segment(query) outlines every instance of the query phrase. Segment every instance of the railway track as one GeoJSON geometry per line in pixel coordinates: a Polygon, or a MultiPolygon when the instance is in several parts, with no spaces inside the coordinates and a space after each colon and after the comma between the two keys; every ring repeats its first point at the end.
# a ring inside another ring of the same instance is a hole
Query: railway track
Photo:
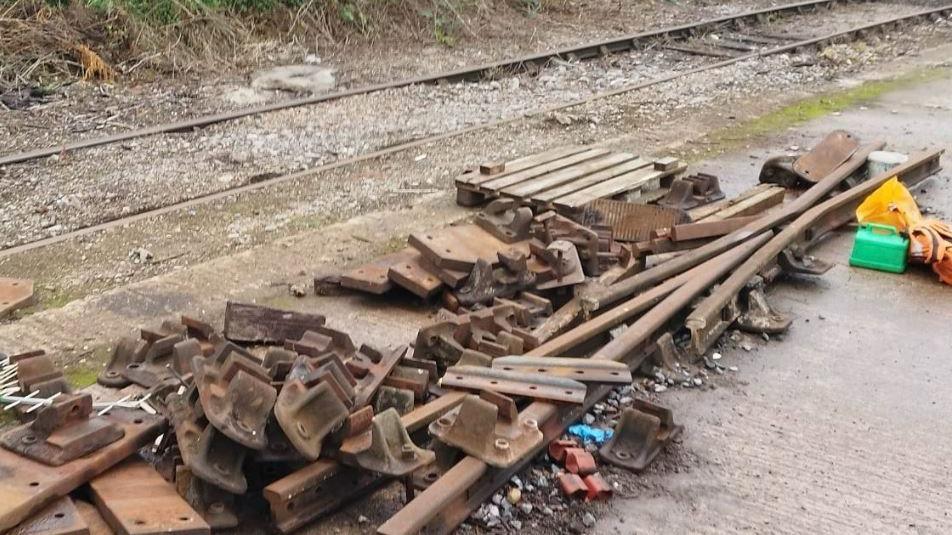
{"type": "Polygon", "coordinates": [[[952,15],[952,4],[885,19],[815,37],[802,38],[756,31],[757,22],[780,15],[828,9],[834,6],[835,0],[823,0],[797,3],[612,39],[471,68],[315,97],[182,121],[10,156],[0,159],[0,166],[71,150],[113,143],[132,138],[199,127],[251,115],[312,104],[409,85],[435,82],[441,80],[463,80],[478,79],[490,73],[518,71],[542,65],[555,58],[570,60],[590,58],[639,49],[664,49],[711,60],[701,65],[598,93],[581,99],[545,106],[527,113],[491,121],[394,145],[313,168],[202,195],[128,216],[91,225],[61,234],[17,245],[0,251],[0,259],[134,222],[265,188],[454,137],[581,105],[596,100],[643,89],[697,73],[726,67],[744,61],[826,45],[925,19],[952,15]],[[716,30],[718,39],[710,38],[716,30]]]}

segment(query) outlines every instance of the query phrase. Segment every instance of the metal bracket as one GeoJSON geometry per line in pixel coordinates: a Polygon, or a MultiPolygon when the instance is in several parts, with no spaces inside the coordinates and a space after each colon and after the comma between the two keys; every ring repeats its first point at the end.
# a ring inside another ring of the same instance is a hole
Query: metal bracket
{"type": "Polygon", "coordinates": [[[121,427],[100,416],[92,416],[92,398],[90,394],[61,396],[54,400],[51,405],[40,409],[34,421],[15,428],[3,434],[0,441],[5,448],[32,459],[53,466],[59,466],[98,450],[122,438],[125,434],[121,427]]]}
{"type": "Polygon", "coordinates": [[[206,418],[226,436],[247,447],[257,450],[265,449],[267,442],[266,425],[277,398],[277,393],[266,370],[252,356],[233,344],[228,343],[221,345],[214,356],[208,359],[195,357],[193,367],[195,382],[206,418]]]}
{"type": "Polygon", "coordinates": [[[490,465],[503,468],[510,466],[527,456],[543,442],[543,435],[536,420],[520,416],[510,421],[499,418],[500,408],[496,403],[474,396],[467,396],[459,408],[441,417],[429,425],[430,434],[445,443],[458,448],[490,465]]]}
{"type": "Polygon", "coordinates": [[[514,371],[528,373],[536,373],[558,377],[568,378],[584,382],[631,384],[632,380],[631,370],[622,362],[576,358],[507,356],[494,359],[492,363],[492,368],[507,371],[514,371]]]}
{"type": "Polygon", "coordinates": [[[48,397],[58,394],[70,393],[71,390],[61,370],[55,365],[50,356],[41,350],[10,356],[10,363],[17,365],[17,376],[20,390],[24,395],[36,392],[39,397],[48,397]]]}
{"type": "Polygon", "coordinates": [[[382,352],[365,344],[360,347],[354,358],[346,362],[347,368],[357,380],[356,395],[354,402],[354,407],[362,407],[368,404],[382,383],[407,352],[408,346],[402,346],[382,352]]]}
{"type": "Polygon", "coordinates": [[[242,468],[248,450],[240,445],[230,440],[206,421],[194,386],[183,394],[172,394],[167,397],[167,404],[170,411],[177,443],[183,462],[195,476],[200,478],[215,486],[234,494],[242,494],[247,491],[247,483],[242,468]]]}
{"type": "Polygon", "coordinates": [[[407,429],[403,426],[399,413],[392,408],[374,416],[370,429],[343,442],[338,451],[339,459],[344,463],[390,476],[404,476],[423,466],[432,463],[435,459],[435,453],[417,447],[410,438],[407,429]]]}
{"type": "Polygon", "coordinates": [[[747,332],[758,334],[764,333],[769,334],[779,334],[785,332],[790,326],[792,322],[791,318],[776,312],[768,303],[762,287],[756,287],[748,291],[746,295],[747,306],[745,310],[737,319],[737,324],[740,329],[747,332]]]}
{"type": "Polygon", "coordinates": [[[349,414],[354,405],[354,395],[353,386],[346,377],[353,378],[336,357],[331,357],[314,369],[310,371],[308,360],[302,356],[288,375],[288,380],[283,387],[274,406],[275,417],[291,443],[300,454],[312,461],[319,459],[324,438],[340,427],[349,414]]]}
{"type": "Polygon", "coordinates": [[[342,361],[349,359],[355,355],[356,349],[349,335],[343,332],[325,327],[316,327],[305,332],[299,340],[285,340],[284,348],[309,357],[320,357],[330,354],[336,355],[342,361]]]}
{"type": "Polygon", "coordinates": [[[587,390],[586,384],[568,379],[531,373],[524,373],[472,366],[455,366],[448,369],[440,382],[441,386],[481,391],[488,390],[505,394],[572,403],[583,403],[587,390]]]}
{"type": "Polygon", "coordinates": [[[493,201],[486,205],[482,212],[476,214],[475,221],[477,225],[498,239],[506,243],[511,243],[524,240],[529,238],[533,216],[532,209],[528,207],[518,207],[515,200],[510,198],[501,198],[493,201]]]}
{"type": "Polygon", "coordinates": [[[671,410],[637,398],[633,407],[624,410],[611,438],[599,451],[600,457],[607,462],[637,472],[644,470],[668,443],[678,437],[683,430],[683,426],[674,424],[671,410]]]}
{"type": "Polygon", "coordinates": [[[832,263],[826,262],[810,255],[805,255],[799,256],[791,249],[787,248],[776,258],[783,271],[792,274],[817,275],[822,275],[828,271],[833,267],[832,263]]]}

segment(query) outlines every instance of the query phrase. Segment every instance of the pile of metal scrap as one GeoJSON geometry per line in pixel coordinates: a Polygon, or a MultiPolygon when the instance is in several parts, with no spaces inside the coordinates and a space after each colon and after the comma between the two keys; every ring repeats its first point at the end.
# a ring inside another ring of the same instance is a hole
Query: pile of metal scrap
{"type": "MultiPolygon", "coordinates": [[[[94,401],[88,393],[73,392],[48,355],[36,352],[5,358],[0,373],[0,403],[16,410],[24,423],[0,435],[0,483],[6,492],[0,503],[0,528],[25,532],[54,518],[76,520],[76,506],[62,497],[91,496],[99,515],[118,533],[200,533],[241,525],[270,524],[283,533],[291,532],[393,480],[403,483],[408,502],[377,530],[388,535],[451,531],[470,518],[491,528],[499,521],[498,504],[527,506],[525,476],[547,485],[557,481],[567,496],[598,500],[610,496],[612,485],[597,471],[600,463],[640,472],[683,432],[670,410],[649,402],[631,383],[638,372],[671,377],[688,376],[728,327],[766,335],[785,331],[791,321],[769,306],[765,286],[784,273],[818,275],[829,266],[809,255],[810,248],[828,232],[851,221],[855,207],[893,175],[911,185],[938,171],[941,150],[914,154],[903,164],[869,178],[864,173],[867,156],[885,144],[877,142],[859,146],[837,164],[807,166],[815,183],[791,201],[754,216],[729,202],[709,215],[734,207],[729,229],[711,229],[670,214],[656,217],[652,240],[689,236],[695,247],[641,267],[608,230],[583,223],[599,210],[613,219],[627,209],[600,201],[572,218],[499,201],[474,223],[410,237],[412,246],[401,253],[406,271],[387,259],[357,273],[365,282],[378,276],[389,285],[420,269],[449,290],[433,323],[420,328],[412,347],[382,349],[356,345],[347,333],[327,327],[324,316],[229,302],[222,329],[188,316],[119,341],[98,383],[116,390],[110,402],[94,401]],[[142,494],[161,501],[162,506],[142,505],[142,494]],[[253,516],[265,503],[271,518],[253,516]],[[143,458],[134,453],[150,444],[143,458]]],[[[720,196],[711,178],[698,175],[666,200],[690,203],[720,196]]],[[[746,197],[762,199],[771,184],[746,197]]],[[[823,142],[809,154],[828,152],[823,142]]]]}
{"type": "Polygon", "coordinates": [[[600,226],[588,227],[549,210],[535,215],[531,208],[517,206],[513,200],[496,200],[476,216],[473,223],[461,224],[410,235],[408,248],[350,270],[340,276],[339,283],[344,287],[376,294],[385,293],[397,285],[423,298],[430,298],[445,289],[444,302],[451,310],[489,305],[497,298],[508,298],[527,291],[543,291],[575,285],[590,277],[597,276],[616,266],[629,266],[631,262],[630,248],[614,240],[610,227],[600,226]]]}

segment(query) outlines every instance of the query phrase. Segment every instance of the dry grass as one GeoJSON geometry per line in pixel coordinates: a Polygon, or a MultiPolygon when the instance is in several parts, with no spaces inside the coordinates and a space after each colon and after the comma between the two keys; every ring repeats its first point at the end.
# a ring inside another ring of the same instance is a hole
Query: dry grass
{"type": "Polygon", "coordinates": [[[459,37],[474,36],[473,24],[497,10],[535,12],[544,6],[563,7],[567,0],[296,0],[288,2],[269,0],[234,0],[240,5],[253,7],[241,9],[209,8],[204,0],[157,0],[150,2],[126,0],[0,0],[0,92],[13,88],[48,86],[79,78],[129,79],[223,71],[265,64],[275,48],[320,49],[329,46],[371,42],[391,36],[434,41],[451,47],[459,37]],[[267,9],[253,8],[267,3],[267,9]]]}

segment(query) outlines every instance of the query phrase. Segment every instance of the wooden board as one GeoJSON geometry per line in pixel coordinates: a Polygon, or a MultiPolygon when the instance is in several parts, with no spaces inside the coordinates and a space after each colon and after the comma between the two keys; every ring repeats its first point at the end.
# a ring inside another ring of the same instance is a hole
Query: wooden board
{"type": "Polygon", "coordinates": [[[613,153],[591,160],[579,165],[572,166],[557,172],[546,174],[534,180],[517,184],[500,190],[503,195],[521,197],[530,197],[535,194],[566,183],[619,164],[636,159],[636,156],[628,153],[613,153]]]}
{"type": "Polygon", "coordinates": [[[480,187],[496,191],[542,175],[597,158],[605,155],[610,152],[606,149],[590,149],[580,153],[556,160],[514,173],[507,173],[493,177],[488,180],[478,183],[480,187]]]}
{"type": "Polygon", "coordinates": [[[306,331],[325,325],[325,316],[277,309],[251,304],[246,304],[227,301],[224,320],[224,335],[228,340],[242,342],[281,343],[288,339],[299,339],[306,331]]]}
{"type": "MultiPolygon", "coordinates": [[[[471,169],[461,175],[456,179],[457,183],[466,184],[472,184],[487,180],[490,177],[494,177],[499,176],[503,173],[508,173],[520,171],[552,160],[561,158],[582,152],[586,150],[583,146],[570,146],[560,147],[532,155],[505,162],[501,173],[481,173],[476,169],[471,169]]],[[[495,165],[486,166],[490,168],[496,167],[495,165]]]]}
{"type": "Polygon", "coordinates": [[[565,196],[623,174],[646,168],[650,168],[653,162],[641,158],[637,158],[612,167],[572,181],[557,187],[536,193],[531,197],[531,201],[542,204],[549,202],[560,197],[565,196]]]}
{"type": "Polygon", "coordinates": [[[647,172],[637,171],[616,177],[566,196],[558,198],[553,201],[556,207],[574,209],[600,198],[608,198],[629,191],[643,188],[654,189],[660,185],[660,179],[664,176],[683,171],[687,167],[682,165],[671,171],[659,171],[651,170],[647,172]]]}

